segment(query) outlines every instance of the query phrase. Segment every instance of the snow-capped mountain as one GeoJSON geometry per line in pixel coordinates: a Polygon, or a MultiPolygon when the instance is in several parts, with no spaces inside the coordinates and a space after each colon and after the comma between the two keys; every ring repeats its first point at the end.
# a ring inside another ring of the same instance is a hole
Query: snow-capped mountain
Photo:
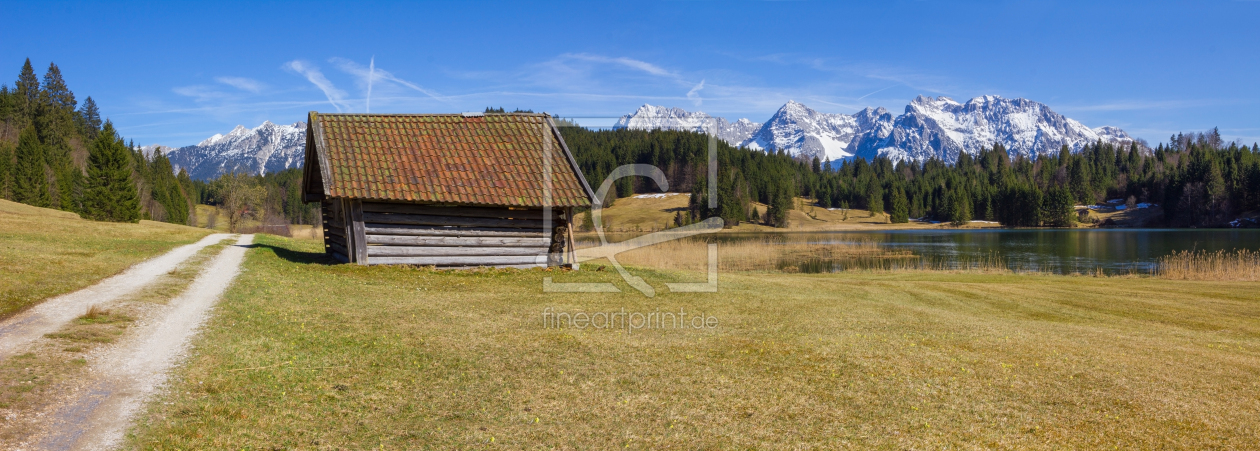
{"type": "Polygon", "coordinates": [[[654,129],[691,131],[707,133],[713,130],[718,138],[732,145],[739,145],[746,140],[761,127],[761,123],[754,123],[746,119],[741,119],[735,122],[730,122],[724,118],[715,118],[703,112],[689,112],[679,108],[671,108],[645,104],[631,114],[622,116],[612,128],[617,129],[629,129],[650,130],[654,129]]]}
{"type": "Polygon", "coordinates": [[[875,109],[867,108],[854,115],[820,113],[790,99],[752,136],[740,145],[748,148],[782,150],[790,154],[825,160],[847,158],[853,154],[847,150],[854,137],[878,126],[882,117],[892,118],[884,108],[875,109]]]}
{"type": "Polygon", "coordinates": [[[996,96],[981,96],[961,104],[947,97],[934,98],[919,96],[906,107],[905,113],[892,121],[890,127],[877,127],[867,131],[853,141],[849,149],[851,153],[869,159],[882,155],[894,160],[921,160],[936,157],[948,162],[954,162],[962,151],[973,154],[1000,141],[1012,157],[1019,155],[1032,158],[1037,155],[1056,154],[1064,144],[1074,152],[1098,141],[1120,144],[1130,144],[1134,139],[1117,127],[1101,127],[1094,129],[1054,112],[1046,105],[1022,98],[1006,99],[996,96]]]}
{"type": "Polygon", "coordinates": [[[962,105],[946,97],[931,98],[920,96],[907,106],[904,114],[894,118],[885,108],[866,108],[852,115],[817,112],[798,102],[789,101],[755,131],[747,132],[758,124],[742,119],[734,123],[699,112],[688,112],[682,109],[645,105],[632,114],[624,116],[618,121],[617,128],[690,130],[706,132],[702,124],[708,121],[718,124],[718,137],[736,146],[766,150],[782,150],[792,155],[823,160],[845,158],[856,155],[868,159],[883,155],[895,161],[908,160],[920,161],[935,157],[951,163],[963,152],[974,154],[999,142],[1005,146],[1012,157],[1054,154],[1065,144],[1074,151],[1098,141],[1119,144],[1129,144],[1135,140],[1120,128],[1106,126],[1093,129],[1052,111],[1047,105],[1021,98],[1007,99],[996,96],[977,97],[962,105]]]}
{"type": "Polygon", "coordinates": [[[306,123],[300,122],[289,125],[278,125],[268,121],[255,128],[249,129],[239,125],[226,135],[217,134],[197,144],[168,151],[167,154],[176,170],[184,168],[193,179],[211,179],[228,172],[246,172],[253,174],[278,171],[302,166],[304,158],[306,123]]]}

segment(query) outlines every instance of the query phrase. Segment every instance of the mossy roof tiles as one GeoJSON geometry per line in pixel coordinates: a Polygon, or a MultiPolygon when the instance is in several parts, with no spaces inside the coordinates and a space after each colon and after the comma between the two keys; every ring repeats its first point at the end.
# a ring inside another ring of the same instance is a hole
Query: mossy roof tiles
{"type": "Polygon", "coordinates": [[[551,186],[551,207],[582,207],[591,205],[590,189],[571,163],[572,159],[543,114],[488,114],[484,116],[438,115],[328,114],[312,112],[308,123],[314,137],[316,154],[323,172],[324,194],[330,197],[529,207],[541,207],[545,204],[544,181],[545,156],[550,148],[551,186]]]}

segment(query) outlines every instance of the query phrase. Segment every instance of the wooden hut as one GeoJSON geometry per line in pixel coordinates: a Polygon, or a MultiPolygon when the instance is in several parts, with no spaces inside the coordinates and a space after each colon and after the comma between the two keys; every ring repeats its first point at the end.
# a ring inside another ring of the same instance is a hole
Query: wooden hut
{"type": "Polygon", "coordinates": [[[591,206],[594,196],[552,119],[544,114],[327,114],[311,112],[308,120],[302,200],[320,203],[326,252],[339,261],[360,264],[407,264],[446,267],[528,267],[561,265],[573,263],[572,221],[574,208],[591,206]]]}

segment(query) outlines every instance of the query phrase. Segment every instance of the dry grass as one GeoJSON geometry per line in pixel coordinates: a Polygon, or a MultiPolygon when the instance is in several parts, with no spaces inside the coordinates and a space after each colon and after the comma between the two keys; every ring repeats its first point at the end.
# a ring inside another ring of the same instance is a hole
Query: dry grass
{"type": "MultiPolygon", "coordinates": [[[[871,215],[865,210],[833,210],[812,206],[813,200],[798,197],[795,201],[796,208],[789,211],[789,224],[787,228],[776,228],[743,222],[738,226],[727,230],[742,232],[784,232],[851,230],[930,229],[957,228],[946,224],[932,224],[917,222],[898,224],[888,223],[888,214],[871,215]]],[[[603,210],[606,232],[646,232],[657,231],[672,227],[675,213],[681,211],[685,212],[689,197],[686,193],[672,195],[659,198],[621,198],[616,200],[613,207],[603,210]]],[[[988,228],[999,227],[995,223],[974,222],[961,228],[988,228]]],[[[753,203],[759,213],[764,213],[767,207],[763,204],[753,203]]]]}
{"type": "Polygon", "coordinates": [[[109,311],[100,307],[100,306],[96,304],[92,304],[87,310],[85,314],[79,318],[81,319],[94,320],[102,316],[109,314],[109,311]]]}
{"type": "Polygon", "coordinates": [[[1156,271],[1159,277],[1178,280],[1225,281],[1260,281],[1260,252],[1243,249],[1232,252],[1220,251],[1215,252],[1197,251],[1182,251],[1160,258],[1156,271]]]}
{"type": "Polygon", "coordinates": [[[29,206],[0,200],[0,275],[0,318],[4,318],[50,297],[80,289],[121,271],[133,264],[165,252],[179,245],[191,243],[208,234],[207,230],[143,220],[138,224],[105,223],[85,220],[72,213],[29,206]]]}
{"type": "Polygon", "coordinates": [[[615,272],[455,271],[321,264],[319,242],[263,237],[248,255],[243,273],[221,301],[165,395],[152,403],[126,447],[152,449],[458,449],[492,447],[515,449],[784,449],[897,449],[1252,448],[1260,425],[1260,305],[1253,282],[1211,282],[976,273],[866,272],[831,274],[721,273],[719,293],[670,293],[662,283],[704,280],[700,273],[632,269],[659,289],[650,299],[625,285],[615,272]],[[702,311],[721,322],[715,329],[638,331],[542,328],[541,311],[702,311]],[[613,282],[622,293],[543,293],[543,277],[559,282],[613,282]]]}
{"type": "Polygon", "coordinates": [[[0,443],[9,444],[20,443],[32,433],[41,419],[39,415],[48,413],[47,409],[67,394],[77,389],[77,383],[86,368],[86,355],[125,336],[129,326],[157,304],[163,304],[184,291],[192,280],[218,252],[232,240],[225,240],[219,244],[208,246],[144,289],[107,305],[93,304],[73,322],[32,345],[31,352],[0,362],[0,443]]]}
{"type": "MultiPolygon", "coordinates": [[[[751,271],[755,272],[778,271],[793,273],[826,273],[846,271],[961,271],[1010,272],[1003,258],[996,255],[987,256],[973,260],[935,260],[922,257],[907,251],[887,250],[872,240],[862,240],[849,243],[827,244],[785,243],[782,237],[771,235],[759,239],[721,240],[718,246],[718,265],[720,271],[751,271]]],[[[708,243],[695,239],[670,241],[621,253],[616,259],[623,264],[656,269],[702,271],[707,269],[708,243]]],[[[595,246],[597,242],[588,240],[578,242],[578,248],[595,246]]],[[[605,260],[596,260],[587,264],[600,265],[605,260]]]]}

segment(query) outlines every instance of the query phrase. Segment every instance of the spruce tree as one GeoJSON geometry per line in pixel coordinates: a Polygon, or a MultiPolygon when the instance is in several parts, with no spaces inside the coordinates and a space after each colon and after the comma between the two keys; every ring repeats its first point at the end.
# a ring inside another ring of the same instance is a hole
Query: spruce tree
{"type": "Polygon", "coordinates": [[[884,213],[883,194],[878,181],[871,180],[868,185],[866,200],[869,212],[871,217],[884,213]]]}
{"type": "Polygon", "coordinates": [[[17,107],[20,116],[25,123],[29,123],[33,121],[38,103],[40,94],[40,89],[39,82],[28,57],[22,68],[15,86],[15,90],[18,98],[18,103],[17,107]]]}
{"type": "Polygon", "coordinates": [[[0,141],[0,198],[7,199],[12,199],[12,191],[11,191],[13,172],[13,152],[12,145],[7,142],[0,141]]]}
{"type": "Polygon", "coordinates": [[[98,107],[92,98],[88,95],[79,111],[79,121],[82,132],[89,140],[94,140],[99,132],[101,127],[102,123],[98,107]]]}
{"type": "Polygon", "coordinates": [[[40,207],[47,207],[50,203],[50,197],[48,191],[47,177],[45,173],[45,154],[43,146],[39,141],[34,126],[28,126],[20,133],[18,145],[16,150],[13,182],[12,187],[13,199],[18,202],[40,207]]]}
{"type": "Polygon", "coordinates": [[[88,169],[88,174],[84,189],[83,202],[84,217],[95,220],[119,222],[136,222],[140,219],[139,198],[136,187],[131,178],[131,169],[129,152],[122,139],[118,137],[111,123],[107,121],[98,137],[91,142],[88,169]]]}
{"type": "Polygon", "coordinates": [[[14,93],[8,88],[7,84],[0,84],[0,121],[11,119],[15,113],[14,93]]]}
{"type": "Polygon", "coordinates": [[[1056,187],[1048,190],[1042,198],[1041,218],[1045,226],[1056,227],[1071,227],[1075,218],[1072,195],[1066,188],[1056,187]]]}
{"type": "Polygon", "coordinates": [[[909,210],[908,201],[904,189],[899,187],[894,190],[891,202],[891,208],[890,223],[908,223],[909,217],[909,210]]]}
{"type": "Polygon", "coordinates": [[[965,225],[971,221],[972,217],[972,201],[965,189],[959,188],[952,191],[950,196],[949,207],[949,219],[951,224],[957,226],[965,225]]]}

